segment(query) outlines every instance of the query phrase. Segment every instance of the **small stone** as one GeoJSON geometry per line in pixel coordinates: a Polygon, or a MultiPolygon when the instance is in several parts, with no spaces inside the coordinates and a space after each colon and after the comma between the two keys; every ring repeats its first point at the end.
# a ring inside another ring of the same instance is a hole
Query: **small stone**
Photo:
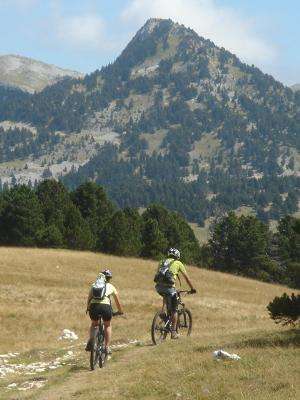
{"type": "Polygon", "coordinates": [[[16,383],[12,383],[8,385],[7,388],[8,388],[12,389],[17,387],[17,384],[16,383]]]}

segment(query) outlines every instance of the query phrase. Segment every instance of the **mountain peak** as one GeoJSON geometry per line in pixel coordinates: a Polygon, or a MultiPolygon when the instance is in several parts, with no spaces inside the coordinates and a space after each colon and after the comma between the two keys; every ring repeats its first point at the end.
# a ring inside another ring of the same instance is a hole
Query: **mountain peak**
{"type": "Polygon", "coordinates": [[[144,37],[146,35],[151,35],[155,29],[163,23],[166,22],[173,23],[169,18],[169,20],[157,18],[152,18],[148,19],[142,28],[138,31],[137,35],[140,36],[144,37]]]}
{"type": "Polygon", "coordinates": [[[165,26],[170,29],[175,24],[172,20],[168,19],[154,18],[149,18],[143,26],[137,33],[134,38],[134,40],[144,40],[148,37],[153,35],[158,28],[165,26]]]}
{"type": "Polygon", "coordinates": [[[189,48],[193,51],[195,51],[202,46],[203,38],[200,38],[193,30],[182,25],[174,22],[170,19],[150,18],[146,22],[129,43],[118,58],[116,64],[119,65],[126,65],[126,68],[133,68],[138,67],[144,63],[149,64],[158,65],[161,60],[169,58],[176,55],[176,53],[182,51],[182,48],[189,48]]]}

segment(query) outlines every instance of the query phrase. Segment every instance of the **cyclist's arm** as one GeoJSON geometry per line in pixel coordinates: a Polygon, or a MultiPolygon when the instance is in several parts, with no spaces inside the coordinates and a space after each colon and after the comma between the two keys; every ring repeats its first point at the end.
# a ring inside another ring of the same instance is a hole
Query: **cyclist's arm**
{"type": "Polygon", "coordinates": [[[187,283],[190,287],[191,290],[194,290],[193,284],[191,282],[186,272],[181,271],[181,272],[185,279],[187,283]]]}
{"type": "Polygon", "coordinates": [[[121,306],[119,297],[117,293],[113,293],[114,300],[118,309],[119,312],[123,314],[123,311],[122,306],[121,306]]]}

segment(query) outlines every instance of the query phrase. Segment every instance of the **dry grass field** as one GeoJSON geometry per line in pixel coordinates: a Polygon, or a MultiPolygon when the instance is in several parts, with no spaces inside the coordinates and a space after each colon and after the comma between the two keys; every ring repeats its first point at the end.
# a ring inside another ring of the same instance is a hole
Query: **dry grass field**
{"type": "Polygon", "coordinates": [[[272,285],[197,268],[189,267],[189,273],[198,291],[196,295],[184,298],[193,314],[193,331],[191,337],[167,342],[159,346],[150,346],[150,326],[153,315],[162,302],[153,287],[153,275],[157,263],[138,259],[121,258],[88,252],[76,252],[59,250],[0,248],[0,355],[18,351],[18,356],[5,361],[0,357],[0,372],[5,363],[22,365],[17,372],[12,371],[0,377],[0,400],[29,399],[43,400],[74,399],[163,399],[192,400],[209,399],[251,399],[287,400],[300,398],[299,387],[299,331],[277,326],[270,320],[265,306],[274,296],[290,290],[282,286],[272,285]],[[105,267],[112,269],[114,276],[113,283],[117,286],[127,317],[113,320],[113,344],[125,344],[134,340],[138,341],[116,349],[104,370],[89,371],[88,356],[84,350],[89,320],[85,313],[86,298],[89,287],[98,271],[105,267]],[[241,355],[241,361],[214,361],[211,352],[220,348],[241,355]],[[34,363],[50,363],[59,358],[63,360],[59,368],[27,370],[34,363]],[[73,331],[80,337],[75,343],[57,340],[65,327],[73,331]],[[38,382],[43,387],[24,390],[29,385],[38,386],[38,382]]]}

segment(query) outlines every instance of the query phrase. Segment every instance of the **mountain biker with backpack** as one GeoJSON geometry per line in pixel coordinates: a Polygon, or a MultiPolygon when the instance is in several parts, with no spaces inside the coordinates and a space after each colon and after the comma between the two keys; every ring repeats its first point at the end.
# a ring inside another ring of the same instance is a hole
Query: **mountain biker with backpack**
{"type": "Polygon", "coordinates": [[[176,331],[177,321],[177,308],[178,304],[177,295],[175,284],[177,276],[181,273],[190,287],[192,293],[197,293],[193,286],[187,274],[186,269],[182,262],[179,261],[180,257],[180,252],[175,248],[170,248],[167,253],[168,257],[167,259],[161,261],[159,265],[154,279],[156,291],[162,296],[164,300],[164,304],[166,303],[168,313],[170,313],[172,317],[172,322],[171,339],[178,339],[178,335],[176,331]]]}
{"type": "Polygon", "coordinates": [[[109,347],[111,336],[111,322],[112,316],[111,297],[112,295],[118,309],[119,316],[123,314],[122,306],[121,306],[117,290],[110,282],[112,278],[112,274],[110,270],[106,269],[100,273],[91,287],[88,295],[86,312],[88,312],[91,320],[90,332],[90,336],[85,349],[87,351],[91,351],[91,346],[97,332],[99,319],[101,316],[104,324],[104,343],[107,354],[111,354],[109,347]]]}

